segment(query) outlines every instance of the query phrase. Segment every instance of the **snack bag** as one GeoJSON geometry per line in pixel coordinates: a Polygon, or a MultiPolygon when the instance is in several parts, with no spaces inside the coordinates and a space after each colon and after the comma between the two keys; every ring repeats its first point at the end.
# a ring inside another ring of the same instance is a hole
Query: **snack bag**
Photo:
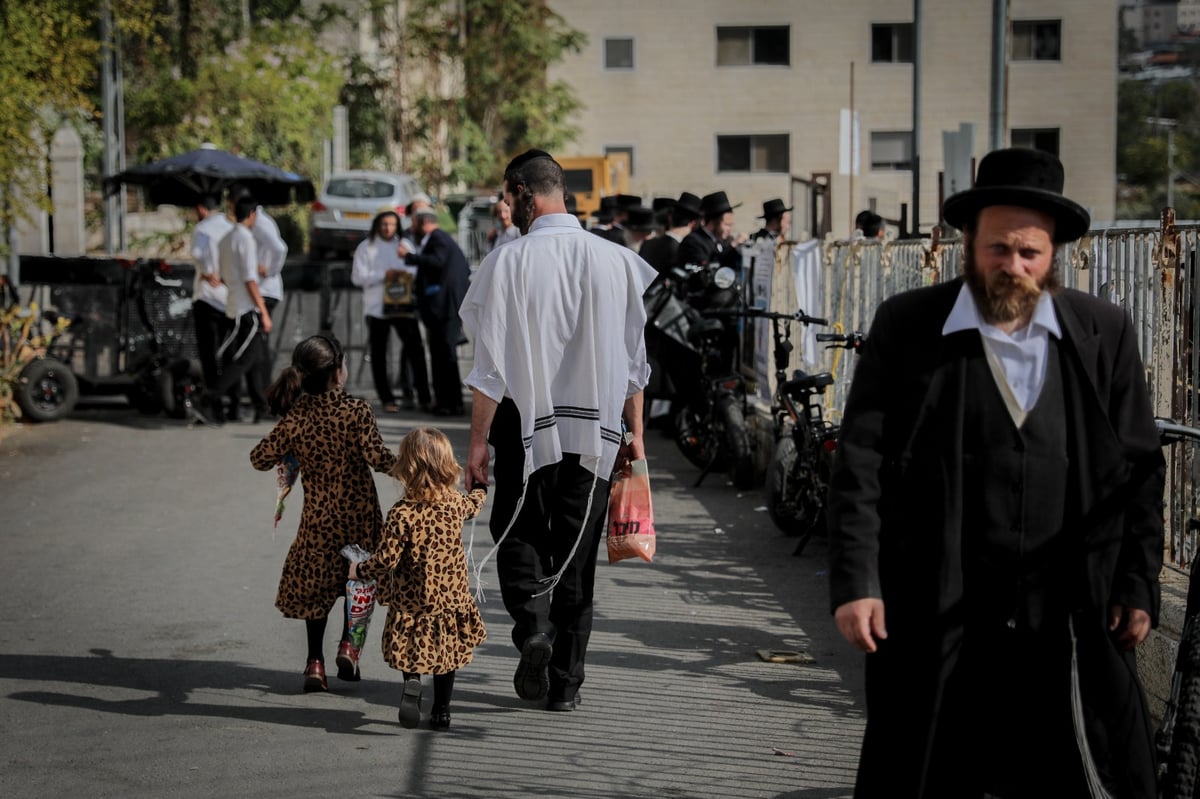
{"type": "Polygon", "coordinates": [[[606,537],[608,553],[610,563],[637,556],[648,562],[652,560],[656,546],[647,462],[644,458],[633,461],[628,472],[616,476],[610,494],[608,523],[606,537]]]}
{"type": "Polygon", "coordinates": [[[274,519],[274,523],[277,528],[284,510],[284,500],[290,492],[299,475],[300,467],[297,459],[289,453],[276,466],[278,491],[274,519]]]}
{"type": "MultiPolygon", "coordinates": [[[[346,600],[345,604],[347,628],[350,642],[353,649],[353,659],[357,662],[366,638],[367,631],[375,605],[375,599],[377,584],[375,580],[365,581],[349,579],[346,584],[346,600]]],[[[367,559],[370,554],[357,545],[348,545],[339,552],[351,562],[359,563],[367,559]]]]}

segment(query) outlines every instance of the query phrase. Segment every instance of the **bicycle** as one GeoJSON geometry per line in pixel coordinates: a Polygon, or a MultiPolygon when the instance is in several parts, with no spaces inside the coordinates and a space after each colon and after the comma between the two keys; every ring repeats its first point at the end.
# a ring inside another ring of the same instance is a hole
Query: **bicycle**
{"type": "MultiPolygon", "coordinates": [[[[775,446],[767,473],[767,510],[774,524],[787,535],[801,537],[793,554],[801,555],[814,534],[824,529],[826,494],[840,427],[826,419],[822,399],[825,389],[835,382],[830,372],[810,374],[799,370],[789,374],[790,355],[794,348],[791,341],[791,323],[827,325],[828,320],[807,315],[802,311],[783,313],[751,308],[739,313],[749,318],[769,319],[772,323],[773,355],[776,383],[772,406],[775,446]]],[[[816,339],[829,345],[858,350],[864,339],[861,333],[817,333],[816,339]]]]}
{"type": "MultiPolygon", "coordinates": [[[[1160,799],[1192,799],[1200,796],[1200,669],[1200,569],[1193,567],[1189,576],[1185,610],[1185,620],[1178,648],[1169,697],[1162,721],[1155,735],[1155,744],[1159,762],[1160,799]]],[[[1187,441],[1200,442],[1200,429],[1178,424],[1168,419],[1157,418],[1155,422],[1163,446],[1187,441]]],[[[1186,534],[1200,532],[1200,519],[1192,518],[1186,522],[1186,534]]]]}

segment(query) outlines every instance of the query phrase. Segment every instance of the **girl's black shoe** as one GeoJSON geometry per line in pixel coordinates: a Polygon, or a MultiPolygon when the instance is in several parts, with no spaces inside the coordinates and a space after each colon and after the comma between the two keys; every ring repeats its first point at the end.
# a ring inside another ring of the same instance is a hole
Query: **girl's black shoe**
{"type": "Polygon", "coordinates": [[[432,711],[430,719],[430,727],[435,730],[442,730],[447,729],[450,725],[450,713],[447,707],[434,707],[432,711]]]}

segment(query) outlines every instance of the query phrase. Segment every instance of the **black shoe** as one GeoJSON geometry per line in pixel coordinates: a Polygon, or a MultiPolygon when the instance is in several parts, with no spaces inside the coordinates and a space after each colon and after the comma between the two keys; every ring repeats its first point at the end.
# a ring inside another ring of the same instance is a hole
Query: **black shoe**
{"type": "Polygon", "coordinates": [[[420,704],[422,689],[419,678],[412,678],[405,681],[404,687],[398,714],[399,722],[402,727],[412,729],[418,727],[420,716],[420,704]]]}
{"type": "Polygon", "coordinates": [[[582,703],[581,697],[578,693],[570,699],[549,699],[547,705],[547,710],[558,712],[571,712],[578,708],[582,703]]]}
{"type": "Polygon", "coordinates": [[[514,686],[517,694],[520,698],[531,701],[541,700],[547,696],[549,688],[548,666],[553,652],[550,640],[546,634],[536,633],[527,638],[522,646],[521,657],[514,676],[514,686]]]}
{"type": "Polygon", "coordinates": [[[430,727],[435,730],[446,730],[450,725],[450,713],[448,707],[433,707],[430,719],[430,727]]]}

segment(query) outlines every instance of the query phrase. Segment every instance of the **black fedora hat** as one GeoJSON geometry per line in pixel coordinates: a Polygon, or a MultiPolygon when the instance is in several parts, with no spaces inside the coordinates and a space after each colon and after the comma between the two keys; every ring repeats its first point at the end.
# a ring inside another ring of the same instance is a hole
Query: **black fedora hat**
{"type": "Polygon", "coordinates": [[[702,215],[706,217],[711,217],[730,212],[736,207],[740,207],[740,203],[736,206],[731,206],[725,192],[719,191],[704,196],[700,202],[700,210],[702,215]]]}
{"type": "Polygon", "coordinates": [[[641,206],[636,206],[628,209],[626,220],[623,226],[628,230],[639,232],[648,232],[655,229],[654,210],[641,206]]]}
{"type": "Polygon", "coordinates": [[[783,213],[792,211],[793,207],[785,207],[783,199],[772,199],[763,203],[763,212],[759,218],[768,219],[782,216],[783,213]]]}
{"type": "Polygon", "coordinates": [[[676,224],[689,221],[702,215],[701,200],[697,195],[684,191],[674,203],[671,210],[672,216],[676,224]]]}
{"type": "Polygon", "coordinates": [[[643,200],[640,196],[624,194],[616,194],[616,207],[621,210],[626,210],[632,208],[641,206],[643,200]]]}
{"type": "Polygon", "coordinates": [[[670,209],[675,203],[675,199],[668,197],[655,197],[652,201],[652,209],[656,212],[670,209]]]}
{"type": "Polygon", "coordinates": [[[990,152],[980,161],[974,186],[947,198],[943,205],[943,216],[950,225],[960,229],[974,220],[981,209],[991,206],[1002,205],[1030,208],[1052,216],[1056,221],[1053,239],[1057,243],[1073,241],[1084,235],[1090,226],[1090,215],[1082,206],[1063,196],[1064,172],[1060,159],[1049,153],[1025,148],[1008,148],[990,152]]]}

